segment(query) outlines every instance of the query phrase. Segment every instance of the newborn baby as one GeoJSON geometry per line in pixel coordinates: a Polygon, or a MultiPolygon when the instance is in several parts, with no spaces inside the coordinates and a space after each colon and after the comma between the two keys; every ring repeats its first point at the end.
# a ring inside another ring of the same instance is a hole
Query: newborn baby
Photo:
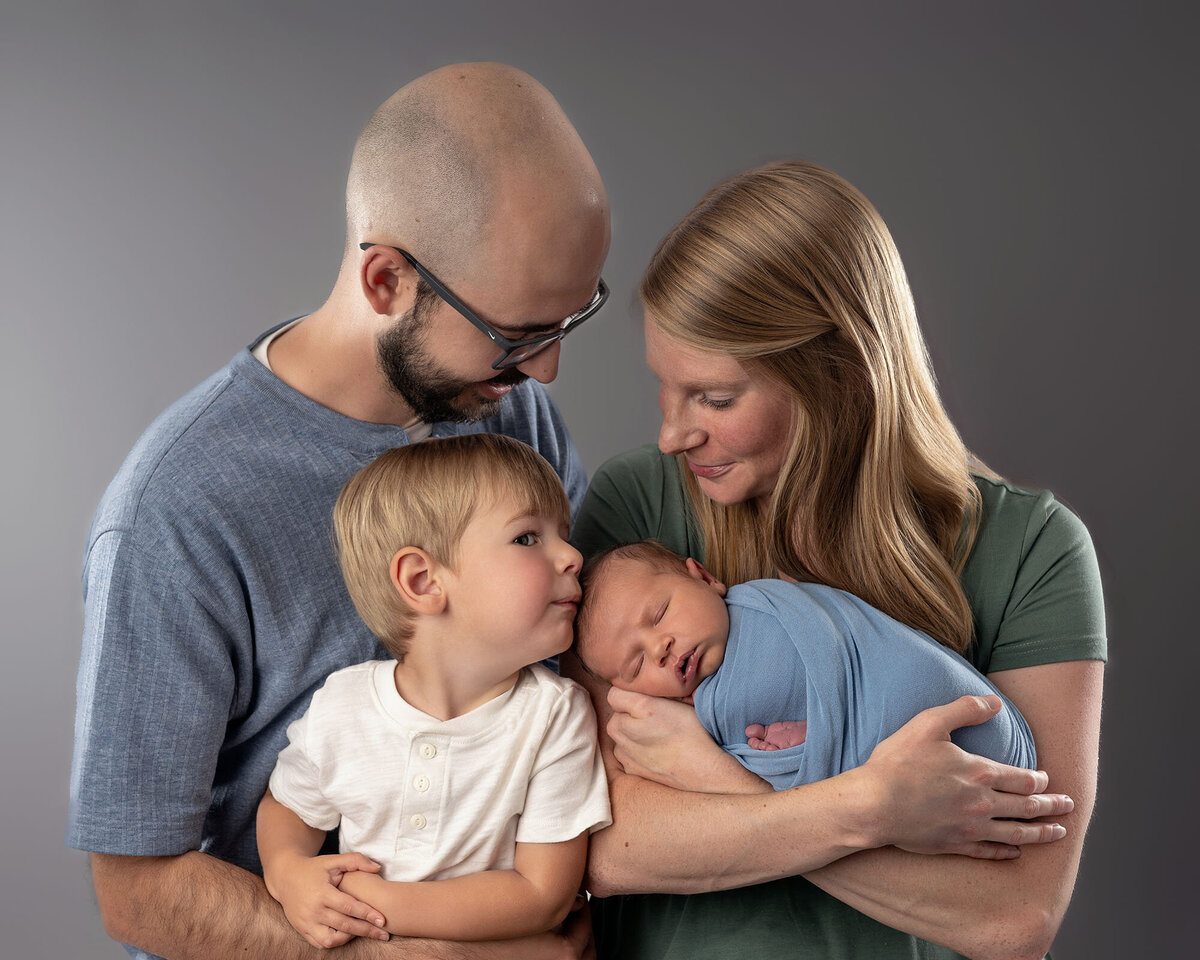
{"type": "Polygon", "coordinates": [[[956,653],[844,591],[816,584],[761,579],[726,589],[696,559],[684,559],[652,540],[603,551],[589,562],[582,577],[583,599],[576,623],[576,653],[587,671],[619,688],[693,703],[700,721],[717,743],[777,790],[823,779],[865,763],[876,745],[921,711],[967,695],[1000,695],[1005,709],[984,723],[955,730],[951,739],[964,750],[1010,765],[1036,768],[1033,738],[1021,713],[982,675],[956,653]]]}

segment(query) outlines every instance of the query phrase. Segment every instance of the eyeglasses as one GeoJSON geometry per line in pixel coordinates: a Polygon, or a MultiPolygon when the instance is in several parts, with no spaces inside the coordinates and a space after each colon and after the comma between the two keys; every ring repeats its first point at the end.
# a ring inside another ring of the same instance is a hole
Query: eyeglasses
{"type": "Polygon", "coordinates": [[[364,242],[359,245],[363,252],[376,245],[387,247],[399,253],[433,289],[441,299],[458,312],[488,337],[504,352],[491,366],[497,370],[511,368],[523,363],[563,338],[601,308],[609,297],[609,291],[603,279],[599,280],[596,292],[586,306],[567,317],[551,332],[520,340],[514,340],[504,336],[472,311],[413,256],[403,249],[389,245],[364,242]]]}

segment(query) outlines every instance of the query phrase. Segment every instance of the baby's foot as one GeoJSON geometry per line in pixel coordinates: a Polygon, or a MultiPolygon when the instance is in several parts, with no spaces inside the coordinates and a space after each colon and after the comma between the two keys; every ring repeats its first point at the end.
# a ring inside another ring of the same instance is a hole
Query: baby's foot
{"type": "Polygon", "coordinates": [[[799,745],[805,742],[807,725],[806,721],[779,721],[766,726],[759,724],[749,725],[746,729],[747,742],[752,749],[763,750],[778,750],[799,745]]]}

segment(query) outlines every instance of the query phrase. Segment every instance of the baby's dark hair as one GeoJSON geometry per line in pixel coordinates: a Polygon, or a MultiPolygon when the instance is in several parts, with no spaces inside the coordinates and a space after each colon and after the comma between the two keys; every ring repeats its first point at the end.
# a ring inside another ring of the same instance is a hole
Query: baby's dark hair
{"type": "Polygon", "coordinates": [[[584,564],[579,577],[582,598],[575,621],[573,651],[580,664],[589,675],[601,680],[589,666],[583,654],[581,642],[595,614],[597,587],[604,572],[614,561],[623,559],[647,564],[658,572],[671,573],[686,570],[684,558],[657,540],[647,539],[641,541],[609,547],[591,556],[584,564]]]}

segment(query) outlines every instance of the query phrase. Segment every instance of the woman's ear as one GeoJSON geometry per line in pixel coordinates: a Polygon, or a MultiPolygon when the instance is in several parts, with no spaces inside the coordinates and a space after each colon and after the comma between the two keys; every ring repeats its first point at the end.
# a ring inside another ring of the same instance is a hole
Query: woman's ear
{"type": "Polygon", "coordinates": [[[726,586],[715,578],[699,561],[689,557],[685,562],[685,566],[688,574],[693,578],[712,586],[722,598],[726,595],[726,586]]]}
{"type": "Polygon", "coordinates": [[[445,609],[447,599],[442,578],[442,566],[426,552],[416,547],[409,546],[400,549],[391,559],[389,570],[391,582],[404,601],[416,614],[437,615],[445,609]]]}

